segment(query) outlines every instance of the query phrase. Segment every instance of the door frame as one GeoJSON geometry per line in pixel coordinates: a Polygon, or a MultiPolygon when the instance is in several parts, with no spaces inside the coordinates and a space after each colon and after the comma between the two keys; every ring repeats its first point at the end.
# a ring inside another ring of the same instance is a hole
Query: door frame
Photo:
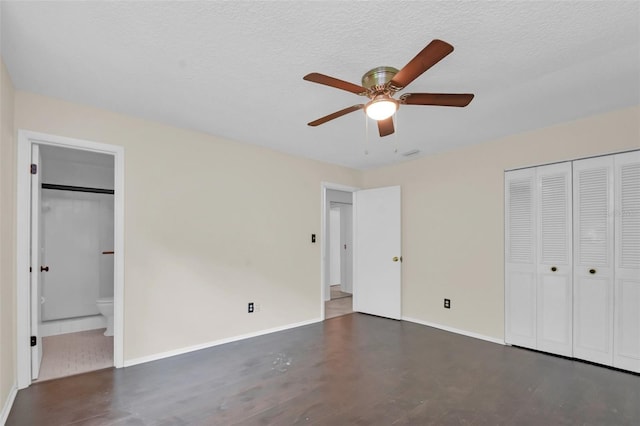
{"type": "Polygon", "coordinates": [[[18,388],[22,389],[31,385],[31,347],[29,343],[31,332],[30,284],[29,262],[30,256],[30,221],[31,193],[30,186],[31,176],[28,171],[31,163],[31,148],[33,144],[54,146],[114,155],[114,161],[114,366],[121,369],[124,365],[124,219],[124,147],[120,146],[24,130],[20,129],[18,133],[17,154],[17,231],[16,254],[16,305],[17,315],[16,322],[17,336],[16,355],[18,388]]]}
{"type": "MultiPolygon", "coordinates": [[[[320,287],[320,291],[319,295],[320,303],[321,320],[325,320],[325,280],[329,277],[326,277],[326,267],[329,261],[328,256],[327,233],[328,235],[327,211],[330,207],[329,203],[327,200],[327,190],[336,190],[354,193],[355,192],[361,189],[361,188],[327,182],[321,182],[321,230],[320,241],[321,251],[320,258],[321,262],[320,287]]],[[[352,264],[356,258],[355,251],[356,247],[352,247],[352,264]]],[[[355,283],[353,283],[353,291],[355,294],[355,283]]],[[[355,228],[352,223],[352,234],[355,228]]]]}

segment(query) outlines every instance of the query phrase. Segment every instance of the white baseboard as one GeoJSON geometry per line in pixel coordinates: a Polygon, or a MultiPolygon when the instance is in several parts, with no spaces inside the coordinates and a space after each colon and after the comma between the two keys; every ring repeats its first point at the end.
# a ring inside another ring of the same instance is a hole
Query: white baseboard
{"type": "Polygon", "coordinates": [[[142,357],[136,358],[129,360],[125,360],[124,367],[126,367],[162,359],[195,351],[242,340],[263,335],[286,330],[321,322],[322,322],[322,318],[316,318],[318,319],[309,320],[268,329],[227,338],[201,344],[164,352],[142,357]]]}
{"type": "Polygon", "coordinates": [[[106,318],[102,315],[91,316],[51,321],[44,322],[39,326],[40,335],[44,337],[83,331],[93,330],[102,328],[106,328],[106,318]]]}
{"type": "Polygon", "coordinates": [[[402,320],[419,324],[431,327],[450,332],[474,338],[483,340],[502,345],[506,345],[505,344],[504,340],[472,332],[451,327],[425,321],[409,317],[404,317],[403,315],[402,320]]]}
{"type": "Polygon", "coordinates": [[[14,383],[10,390],[9,394],[6,400],[0,413],[0,425],[5,425],[7,420],[18,390],[16,384],[14,383]]]}

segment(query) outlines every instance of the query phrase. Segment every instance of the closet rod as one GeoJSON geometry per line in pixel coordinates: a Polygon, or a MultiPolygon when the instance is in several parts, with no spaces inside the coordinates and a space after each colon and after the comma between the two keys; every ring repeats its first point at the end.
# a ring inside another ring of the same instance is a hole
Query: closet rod
{"type": "Polygon", "coordinates": [[[108,189],[95,188],[75,186],[66,185],[50,184],[42,183],[42,189],[46,189],[66,191],[83,192],[89,193],[110,194],[114,195],[114,190],[108,189]]]}

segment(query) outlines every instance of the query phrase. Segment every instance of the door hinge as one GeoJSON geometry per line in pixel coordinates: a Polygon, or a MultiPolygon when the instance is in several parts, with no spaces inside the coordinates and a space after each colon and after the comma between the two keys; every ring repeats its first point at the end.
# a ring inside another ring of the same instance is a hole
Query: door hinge
{"type": "Polygon", "coordinates": [[[37,340],[36,336],[31,336],[30,339],[30,343],[31,347],[33,347],[37,345],[37,340]]]}
{"type": "Polygon", "coordinates": [[[37,174],[37,164],[31,164],[30,167],[30,173],[33,175],[37,174]]]}

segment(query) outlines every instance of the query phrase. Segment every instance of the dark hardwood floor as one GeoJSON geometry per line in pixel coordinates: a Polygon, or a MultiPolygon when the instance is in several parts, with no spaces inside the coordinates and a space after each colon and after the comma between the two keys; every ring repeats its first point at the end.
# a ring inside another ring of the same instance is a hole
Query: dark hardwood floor
{"type": "Polygon", "coordinates": [[[357,314],[335,318],[316,324],[122,369],[109,369],[37,384],[19,392],[8,420],[8,425],[286,425],[302,424],[336,425],[640,425],[640,376],[589,364],[465,337],[416,324],[357,314]]]}

